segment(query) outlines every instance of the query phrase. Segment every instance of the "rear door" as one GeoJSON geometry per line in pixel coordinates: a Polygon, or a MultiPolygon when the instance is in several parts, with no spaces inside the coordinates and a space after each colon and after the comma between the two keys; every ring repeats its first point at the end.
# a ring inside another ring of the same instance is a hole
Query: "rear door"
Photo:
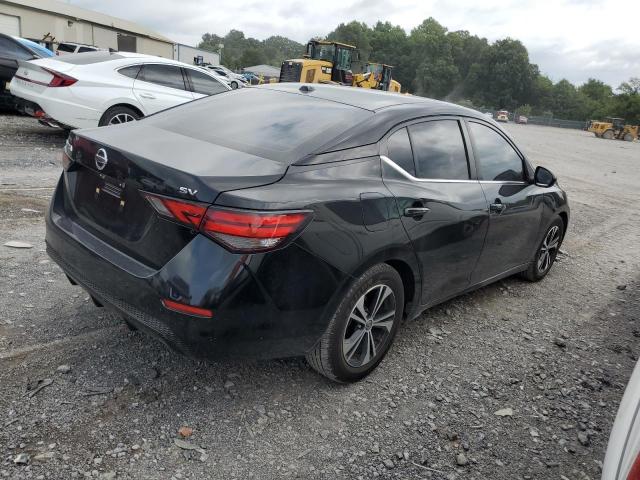
{"type": "Polygon", "coordinates": [[[193,100],[194,97],[187,87],[181,66],[166,64],[144,64],[134,83],[133,91],[136,98],[144,108],[147,115],[193,100]]]}
{"type": "Polygon", "coordinates": [[[486,198],[489,215],[489,227],[483,252],[473,277],[474,283],[488,279],[530,261],[537,239],[543,211],[540,190],[529,181],[530,172],[524,159],[503,132],[492,126],[479,121],[467,121],[479,179],[486,198]]]}
{"type": "Polygon", "coordinates": [[[389,135],[381,148],[383,153],[386,145],[387,155],[383,159],[383,174],[385,183],[395,196],[403,223],[419,260],[422,277],[422,305],[431,304],[460,292],[469,286],[471,276],[481,252],[488,222],[485,199],[479,181],[473,180],[475,172],[467,157],[467,141],[459,119],[449,117],[414,123],[396,130],[389,135]]]}

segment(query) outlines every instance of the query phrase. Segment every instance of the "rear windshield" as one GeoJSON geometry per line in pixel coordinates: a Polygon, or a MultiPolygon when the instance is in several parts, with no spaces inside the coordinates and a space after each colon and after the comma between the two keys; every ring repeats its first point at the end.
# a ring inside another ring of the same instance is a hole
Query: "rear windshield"
{"type": "Polygon", "coordinates": [[[373,113],[367,110],[340,103],[298,94],[258,88],[246,88],[219,94],[173,108],[149,117],[143,122],[166,130],[255,155],[290,163],[326,145],[344,131],[370,119],[373,113]]]}
{"type": "Polygon", "coordinates": [[[79,53],[74,55],[65,55],[57,57],[56,61],[77,65],[86,65],[115,60],[124,58],[123,56],[115,53],[105,52],[102,51],[98,52],[79,53]]]}

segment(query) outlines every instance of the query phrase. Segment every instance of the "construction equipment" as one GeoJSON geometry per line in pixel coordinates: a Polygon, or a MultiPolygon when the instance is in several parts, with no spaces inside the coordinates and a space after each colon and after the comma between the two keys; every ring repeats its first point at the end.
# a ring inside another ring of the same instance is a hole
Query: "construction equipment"
{"type": "Polygon", "coordinates": [[[608,117],[603,121],[591,121],[587,131],[594,133],[596,137],[607,139],[615,139],[627,141],[633,141],[639,138],[640,126],[626,125],[623,118],[612,118],[608,117]]]}
{"type": "Polygon", "coordinates": [[[391,74],[392,66],[385,64],[370,62],[365,65],[364,73],[357,73],[353,75],[353,86],[363,88],[367,88],[400,93],[401,89],[401,84],[393,79],[391,74]]]}
{"type": "Polygon", "coordinates": [[[353,61],[358,61],[357,47],[339,42],[320,40],[312,40],[307,43],[306,51],[302,59],[296,59],[286,60],[282,63],[279,82],[332,83],[347,85],[352,85],[353,77],[351,70],[353,61]]]}

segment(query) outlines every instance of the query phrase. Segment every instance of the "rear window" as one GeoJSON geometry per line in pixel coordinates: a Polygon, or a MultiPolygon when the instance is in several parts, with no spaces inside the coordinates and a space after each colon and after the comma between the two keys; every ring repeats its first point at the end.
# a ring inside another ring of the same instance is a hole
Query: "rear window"
{"type": "Polygon", "coordinates": [[[356,107],[303,95],[258,88],[246,88],[208,97],[161,112],[145,119],[144,123],[197,139],[263,157],[290,163],[325,146],[346,130],[370,119],[373,113],[356,107]]]}
{"type": "Polygon", "coordinates": [[[59,51],[67,52],[71,53],[75,52],[76,47],[75,45],[61,44],[60,44],[57,49],[59,51]]]}

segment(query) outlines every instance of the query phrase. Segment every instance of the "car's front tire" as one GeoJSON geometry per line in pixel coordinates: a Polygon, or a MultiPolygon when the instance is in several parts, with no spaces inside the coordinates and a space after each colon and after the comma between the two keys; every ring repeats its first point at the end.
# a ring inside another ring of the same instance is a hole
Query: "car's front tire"
{"type": "Polygon", "coordinates": [[[310,365],[321,374],[336,382],[354,382],[368,375],[382,360],[392,343],[403,315],[404,303],[404,290],[401,278],[397,271],[387,264],[378,264],[368,270],[351,284],[334,313],[324,334],[314,348],[306,357],[310,365]]]}
{"type": "Polygon", "coordinates": [[[237,89],[238,87],[238,82],[236,81],[232,81],[230,85],[232,89],[237,89]]]}
{"type": "Polygon", "coordinates": [[[99,122],[99,126],[115,125],[139,120],[142,116],[138,111],[126,106],[114,106],[105,111],[99,122]]]}
{"type": "Polygon", "coordinates": [[[564,234],[564,224],[561,218],[556,218],[547,229],[536,251],[536,254],[528,269],[522,272],[521,276],[528,281],[535,282],[539,281],[547,275],[554,263],[560,248],[564,234]]]}

